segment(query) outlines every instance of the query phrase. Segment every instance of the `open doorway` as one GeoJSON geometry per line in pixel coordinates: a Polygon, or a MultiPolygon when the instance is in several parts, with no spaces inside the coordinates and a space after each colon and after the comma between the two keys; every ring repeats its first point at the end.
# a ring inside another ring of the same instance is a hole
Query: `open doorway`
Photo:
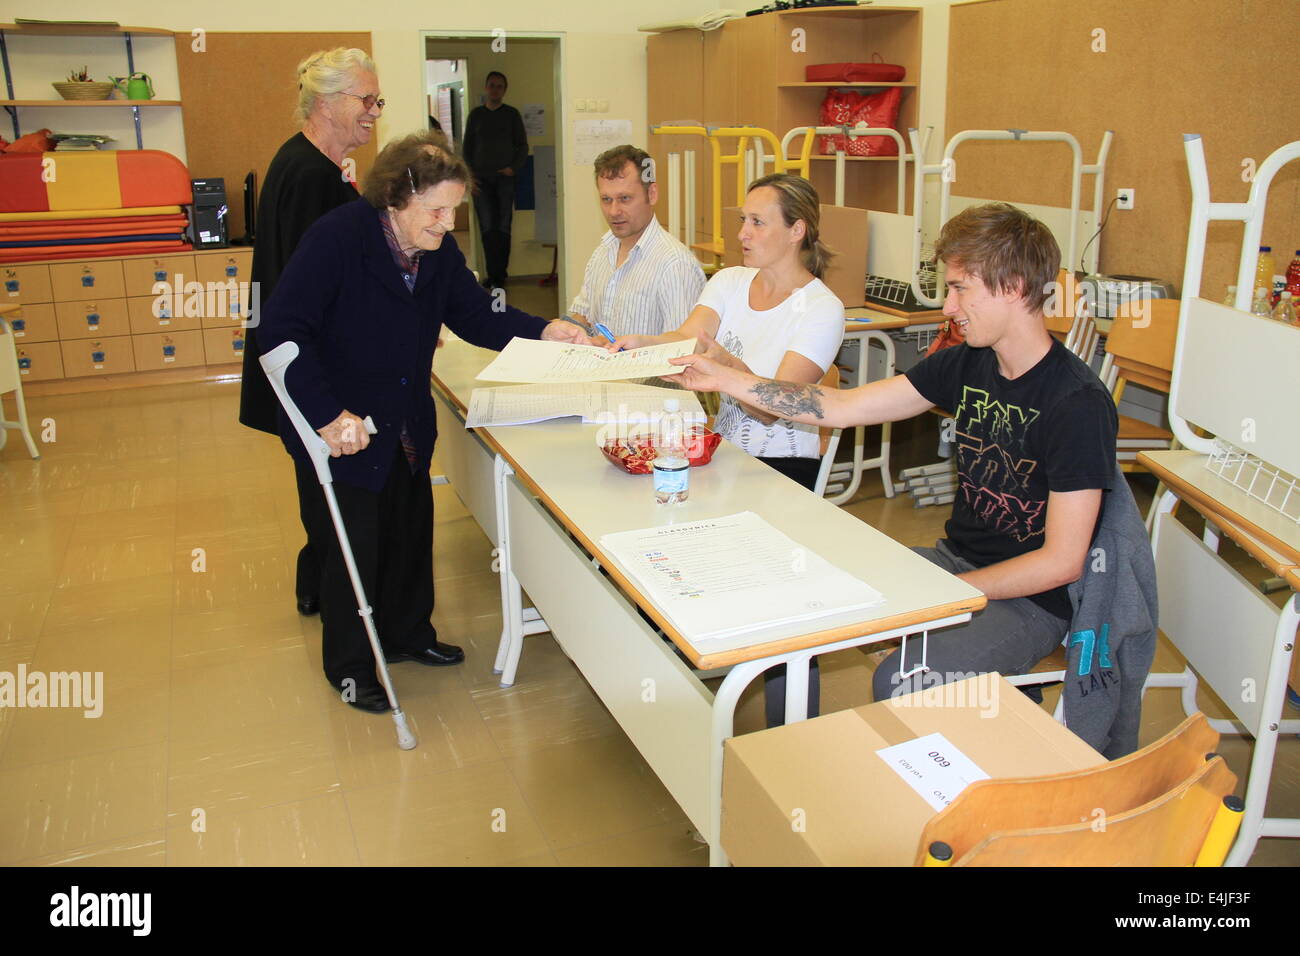
{"type": "MultiPolygon", "coordinates": [[[[425,90],[431,116],[450,137],[458,151],[463,151],[465,128],[472,110],[485,104],[488,73],[504,73],[509,82],[502,102],[520,113],[528,143],[528,159],[515,177],[508,249],[507,302],[524,310],[543,316],[559,315],[565,292],[557,265],[563,261],[562,186],[557,173],[562,164],[561,105],[562,36],[542,34],[494,36],[490,33],[437,33],[428,30],[423,34],[425,90]]],[[[452,234],[473,270],[486,279],[483,239],[472,204],[467,201],[457,219],[457,230],[452,234]]],[[[497,251],[503,247],[499,232],[494,240],[497,251]]]]}

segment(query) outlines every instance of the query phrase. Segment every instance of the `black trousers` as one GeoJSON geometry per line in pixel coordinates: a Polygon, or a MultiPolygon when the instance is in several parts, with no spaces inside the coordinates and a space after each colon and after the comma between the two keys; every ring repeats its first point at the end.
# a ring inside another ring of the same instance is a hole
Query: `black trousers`
{"type": "MultiPolygon", "coordinates": [[[[333,486],[361,581],[370,604],[382,646],[389,651],[427,648],[437,637],[430,620],[434,604],[433,563],[433,501],[428,471],[412,472],[399,443],[386,485],[377,493],[337,482],[333,486]]],[[[360,688],[375,683],[375,663],[326,501],[314,470],[295,459],[302,516],[311,544],[320,561],[320,607],[323,635],[323,664],[326,677],[335,684],[352,677],[360,688]]]]}
{"type": "MultiPolygon", "coordinates": [[[[768,728],[784,725],[786,694],[786,665],[779,665],[764,672],[765,689],[765,716],[768,728]]],[[[810,490],[814,488],[820,465],[820,458],[771,458],[759,457],[758,460],[810,490]]],[[[820,685],[818,657],[810,659],[807,698],[809,718],[818,716],[820,704],[820,685]]]]}
{"type": "Polygon", "coordinates": [[[484,249],[486,278],[496,283],[503,283],[507,277],[511,243],[511,232],[515,193],[515,176],[478,177],[478,191],[474,194],[473,199],[484,249]]]}

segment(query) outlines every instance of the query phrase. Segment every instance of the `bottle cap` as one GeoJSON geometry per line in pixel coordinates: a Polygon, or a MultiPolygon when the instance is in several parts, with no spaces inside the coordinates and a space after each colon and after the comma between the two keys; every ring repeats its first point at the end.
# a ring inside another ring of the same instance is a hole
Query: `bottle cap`
{"type": "Polygon", "coordinates": [[[664,411],[671,413],[676,413],[680,411],[680,401],[677,399],[666,399],[664,402],[664,411]]]}
{"type": "Polygon", "coordinates": [[[1260,248],[1260,252],[1271,252],[1271,246],[1266,246],[1262,245],[1260,248]]]}

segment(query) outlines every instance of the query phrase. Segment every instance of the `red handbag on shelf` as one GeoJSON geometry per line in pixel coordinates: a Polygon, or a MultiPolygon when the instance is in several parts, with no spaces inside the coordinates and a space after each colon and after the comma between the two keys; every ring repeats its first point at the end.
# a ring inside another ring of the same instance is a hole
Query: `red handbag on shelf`
{"type": "Polygon", "coordinates": [[[879,54],[873,54],[874,62],[852,62],[812,65],[805,68],[805,82],[846,83],[897,82],[904,80],[906,69],[900,65],[884,63],[879,54]]]}
{"type": "MultiPolygon", "coordinates": [[[[864,94],[851,90],[829,89],[823,101],[819,126],[856,126],[860,124],[868,127],[896,129],[902,88],[892,87],[876,93],[864,94]]],[[[843,134],[821,136],[820,150],[823,155],[831,155],[842,149],[848,156],[898,156],[898,143],[890,137],[881,136],[849,137],[843,134]]]]}

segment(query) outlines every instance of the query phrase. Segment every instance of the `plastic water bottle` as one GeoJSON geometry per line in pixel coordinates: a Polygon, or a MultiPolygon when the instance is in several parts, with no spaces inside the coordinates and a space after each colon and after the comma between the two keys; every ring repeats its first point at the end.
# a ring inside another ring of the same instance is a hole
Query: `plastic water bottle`
{"type": "Polygon", "coordinates": [[[1283,291],[1272,313],[1272,318],[1289,325],[1296,325],[1297,317],[1291,292],[1283,291]]]}
{"type": "Polygon", "coordinates": [[[1230,307],[1235,307],[1235,301],[1237,290],[1237,285],[1227,285],[1227,293],[1222,303],[1223,304],[1230,307]]]}
{"type": "Polygon", "coordinates": [[[666,399],[659,421],[655,440],[656,456],[652,464],[655,501],[660,505],[686,501],[688,496],[690,467],[687,451],[687,438],[684,420],[678,399],[666,399]]]}
{"type": "Polygon", "coordinates": [[[1272,311],[1269,292],[1267,288],[1261,286],[1256,289],[1254,299],[1251,310],[1252,314],[1264,318],[1272,318],[1272,311]]]}

